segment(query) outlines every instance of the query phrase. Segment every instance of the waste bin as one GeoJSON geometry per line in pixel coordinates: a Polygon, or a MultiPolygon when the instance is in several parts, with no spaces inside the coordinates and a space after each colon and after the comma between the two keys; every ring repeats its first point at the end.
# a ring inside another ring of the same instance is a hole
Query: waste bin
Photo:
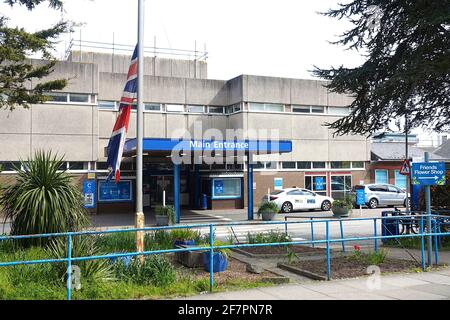
{"type": "Polygon", "coordinates": [[[207,208],[207,195],[205,194],[201,194],[200,203],[200,207],[202,210],[206,210],[207,208]]]}
{"type": "MultiPolygon", "coordinates": [[[[382,236],[394,236],[399,235],[399,219],[395,218],[390,218],[388,219],[382,219],[382,236]]],[[[383,211],[382,213],[382,217],[396,217],[397,215],[398,214],[394,211],[383,211]]],[[[386,244],[389,240],[393,240],[397,238],[386,238],[388,239],[383,238],[381,243],[386,244]]]]}

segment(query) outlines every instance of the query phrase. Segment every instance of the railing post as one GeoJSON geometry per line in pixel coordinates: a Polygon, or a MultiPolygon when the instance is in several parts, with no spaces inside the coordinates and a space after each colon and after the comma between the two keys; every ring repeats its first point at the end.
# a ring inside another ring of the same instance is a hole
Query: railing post
{"type": "Polygon", "coordinates": [[[438,224],[436,217],[433,221],[433,233],[435,234],[434,237],[434,242],[435,252],[434,250],[435,256],[435,264],[438,265],[439,261],[439,256],[438,241],[437,226],[437,222],[438,224]]]}
{"type": "Polygon", "coordinates": [[[425,271],[425,259],[424,242],[424,232],[423,219],[423,215],[421,215],[420,221],[420,225],[421,243],[421,263],[422,271],[425,271]]]}
{"type": "Polygon", "coordinates": [[[312,247],[314,248],[315,247],[314,238],[314,233],[313,218],[310,218],[311,232],[312,247]]]}
{"type": "Polygon", "coordinates": [[[375,218],[373,219],[374,223],[374,251],[377,252],[378,252],[378,247],[377,230],[377,218],[375,218]]]}
{"type": "Polygon", "coordinates": [[[330,263],[331,265],[330,256],[330,250],[329,231],[329,221],[326,221],[326,245],[327,263],[327,280],[330,280],[331,278],[331,270],[330,263]]]}
{"type": "MultiPolygon", "coordinates": [[[[340,227],[341,239],[344,239],[343,227],[342,220],[339,218],[340,227]]],[[[342,250],[345,254],[345,242],[346,241],[342,240],[342,250]]]]}
{"type": "Polygon", "coordinates": [[[213,261],[214,253],[213,248],[214,244],[213,233],[213,226],[214,225],[210,224],[210,234],[209,238],[210,242],[210,267],[210,292],[213,292],[214,279],[213,270],[213,265],[214,267],[213,261]]]}
{"type": "Polygon", "coordinates": [[[288,233],[288,228],[287,221],[287,217],[284,217],[285,223],[285,234],[287,237],[288,233]]]}
{"type": "Polygon", "coordinates": [[[68,235],[68,245],[67,250],[68,254],[67,255],[67,300],[71,300],[71,275],[72,271],[71,258],[72,240],[72,236],[70,235],[68,235]]]}

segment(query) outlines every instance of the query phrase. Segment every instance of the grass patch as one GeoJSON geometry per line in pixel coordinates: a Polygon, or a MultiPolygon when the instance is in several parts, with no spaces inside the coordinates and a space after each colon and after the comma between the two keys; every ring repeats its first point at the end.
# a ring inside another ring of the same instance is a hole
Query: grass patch
{"type": "MultiPolygon", "coordinates": [[[[421,248],[421,237],[413,237],[411,238],[400,238],[396,240],[394,239],[389,239],[383,246],[397,248],[415,249],[420,250],[421,248]]],[[[441,244],[439,248],[439,250],[450,250],[450,237],[442,237],[441,240],[441,244]]],[[[425,249],[427,246],[427,237],[425,237],[425,249]]],[[[434,245],[434,237],[433,239],[433,247],[434,245]]]]}
{"type": "Polygon", "coordinates": [[[283,232],[273,231],[275,230],[270,230],[269,232],[253,233],[248,232],[247,237],[247,241],[249,244],[268,243],[289,242],[293,241],[292,240],[289,235],[287,235],[283,232]]]}

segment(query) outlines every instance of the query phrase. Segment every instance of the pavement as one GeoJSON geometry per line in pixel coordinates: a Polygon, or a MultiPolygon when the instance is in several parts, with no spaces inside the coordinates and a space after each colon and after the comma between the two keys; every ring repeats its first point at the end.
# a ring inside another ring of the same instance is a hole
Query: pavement
{"type": "Polygon", "coordinates": [[[280,286],[268,287],[240,291],[213,293],[209,293],[183,298],[185,300],[446,300],[450,299],[450,268],[441,268],[440,270],[427,272],[394,274],[377,276],[372,276],[353,279],[326,281],[309,282],[301,284],[289,284],[280,286]]]}

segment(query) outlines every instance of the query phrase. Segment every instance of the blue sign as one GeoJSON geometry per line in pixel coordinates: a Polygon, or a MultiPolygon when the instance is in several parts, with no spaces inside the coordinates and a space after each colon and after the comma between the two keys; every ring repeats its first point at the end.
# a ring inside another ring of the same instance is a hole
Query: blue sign
{"type": "Polygon", "coordinates": [[[96,204],[96,181],[94,180],[85,180],[83,183],[83,188],[84,204],[84,208],[86,208],[90,209],[95,208],[96,204]]]}
{"type": "Polygon", "coordinates": [[[275,190],[279,190],[283,189],[283,178],[274,178],[274,188],[275,190]]]}
{"type": "Polygon", "coordinates": [[[316,191],[320,191],[325,189],[325,184],[324,177],[317,177],[313,178],[315,179],[315,189],[316,191]]]}
{"type": "Polygon", "coordinates": [[[130,202],[134,199],[132,197],[131,180],[124,180],[117,183],[117,185],[115,181],[105,182],[107,181],[99,181],[98,194],[99,202],[130,202]]]}
{"type": "Polygon", "coordinates": [[[360,189],[356,189],[356,204],[359,205],[365,205],[365,189],[363,188],[358,188],[360,189]]]}
{"type": "Polygon", "coordinates": [[[424,162],[420,163],[413,163],[412,168],[412,185],[445,185],[446,179],[446,175],[445,177],[446,172],[445,163],[441,162],[424,162]]]}

